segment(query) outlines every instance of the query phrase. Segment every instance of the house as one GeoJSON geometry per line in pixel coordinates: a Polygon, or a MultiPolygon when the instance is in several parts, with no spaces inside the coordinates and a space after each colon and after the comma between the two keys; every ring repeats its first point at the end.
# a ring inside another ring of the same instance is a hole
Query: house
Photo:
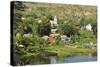
{"type": "Polygon", "coordinates": [[[48,42],[53,43],[56,41],[59,34],[53,33],[51,33],[48,38],[48,42]]]}
{"type": "Polygon", "coordinates": [[[60,38],[61,36],[61,41],[65,42],[63,43],[65,44],[71,40],[69,36],[68,38],[66,35],[61,35],[60,38]]]}
{"type": "Polygon", "coordinates": [[[50,20],[50,23],[52,28],[58,26],[57,19],[57,17],[55,15],[53,20],[50,20]]]}
{"type": "Polygon", "coordinates": [[[92,26],[93,25],[90,24],[86,25],[85,29],[86,27],[86,30],[91,31],[92,31],[92,26]]]}
{"type": "Polygon", "coordinates": [[[57,31],[57,29],[51,29],[51,33],[56,33],[57,31]]]}

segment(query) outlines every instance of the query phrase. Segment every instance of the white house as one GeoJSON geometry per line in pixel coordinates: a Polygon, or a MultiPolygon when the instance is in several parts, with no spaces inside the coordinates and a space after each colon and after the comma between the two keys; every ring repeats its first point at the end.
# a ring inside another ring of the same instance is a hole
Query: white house
{"type": "Polygon", "coordinates": [[[62,35],[60,36],[62,41],[65,43],[70,41],[71,39],[72,38],[65,36],[67,35],[62,35]]]}
{"type": "Polygon", "coordinates": [[[51,29],[51,33],[56,33],[57,29],[51,29]]]}
{"type": "Polygon", "coordinates": [[[57,16],[54,16],[54,24],[57,25],[58,25],[57,22],[57,16]]]}
{"type": "Polygon", "coordinates": [[[91,31],[92,31],[92,26],[93,25],[90,24],[86,25],[85,29],[86,27],[86,30],[91,31]]]}
{"type": "Polygon", "coordinates": [[[51,27],[56,26],[58,26],[57,19],[56,15],[55,17],[54,15],[54,20],[50,20],[51,27]]]}

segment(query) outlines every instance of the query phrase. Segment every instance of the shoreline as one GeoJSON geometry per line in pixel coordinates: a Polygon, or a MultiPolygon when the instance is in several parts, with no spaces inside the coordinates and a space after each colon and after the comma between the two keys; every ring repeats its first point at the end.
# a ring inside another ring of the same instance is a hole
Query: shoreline
{"type": "Polygon", "coordinates": [[[70,56],[82,55],[86,55],[97,56],[97,49],[95,47],[94,49],[90,48],[71,48],[58,46],[55,46],[47,48],[50,49],[48,51],[53,53],[57,53],[58,58],[59,57],[70,56]]]}

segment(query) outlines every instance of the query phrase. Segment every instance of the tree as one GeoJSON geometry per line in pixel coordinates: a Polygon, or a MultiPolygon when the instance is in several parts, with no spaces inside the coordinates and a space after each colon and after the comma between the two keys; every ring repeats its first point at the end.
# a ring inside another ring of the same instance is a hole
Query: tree
{"type": "Polygon", "coordinates": [[[51,28],[49,23],[41,23],[40,25],[39,23],[38,30],[38,34],[41,36],[45,35],[49,35],[51,31],[51,28]]]}
{"type": "Polygon", "coordinates": [[[73,35],[75,35],[79,33],[79,27],[75,26],[72,22],[67,22],[69,23],[63,23],[59,25],[60,27],[60,32],[63,34],[68,36],[69,37],[73,35]]]}
{"type": "Polygon", "coordinates": [[[94,23],[92,26],[93,33],[97,36],[97,23],[94,23]]]}

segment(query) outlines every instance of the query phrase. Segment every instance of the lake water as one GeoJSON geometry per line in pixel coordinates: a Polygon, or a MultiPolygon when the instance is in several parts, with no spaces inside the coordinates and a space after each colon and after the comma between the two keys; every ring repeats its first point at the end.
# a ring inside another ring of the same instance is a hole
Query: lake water
{"type": "Polygon", "coordinates": [[[23,62],[23,64],[24,65],[33,65],[46,64],[54,64],[67,63],[81,62],[97,61],[97,56],[85,55],[87,56],[82,55],[84,56],[75,56],[65,57],[59,58],[55,56],[43,57],[32,58],[29,60],[29,58],[26,58],[26,61],[24,58],[23,60],[16,56],[18,58],[15,58],[15,61],[19,62],[15,65],[18,65],[20,61],[22,61],[21,65],[20,63],[21,66],[23,62]],[[29,61],[27,61],[28,59],[29,61]],[[19,59],[19,60],[18,61],[18,59],[19,59]]]}
{"type": "Polygon", "coordinates": [[[72,56],[70,57],[64,57],[60,59],[55,57],[56,58],[52,57],[54,58],[51,58],[51,63],[50,61],[51,64],[62,63],[70,63],[79,62],[83,62],[96,61],[97,59],[97,57],[95,56],[72,56]]]}
{"type": "Polygon", "coordinates": [[[46,57],[48,58],[46,59],[41,58],[43,59],[39,58],[41,59],[37,58],[39,59],[36,58],[34,62],[31,63],[34,64],[54,64],[67,63],[71,63],[80,62],[84,62],[97,61],[97,56],[93,56],[89,55],[91,56],[88,55],[86,56],[75,56],[65,57],[59,58],[55,56],[46,57]]]}

